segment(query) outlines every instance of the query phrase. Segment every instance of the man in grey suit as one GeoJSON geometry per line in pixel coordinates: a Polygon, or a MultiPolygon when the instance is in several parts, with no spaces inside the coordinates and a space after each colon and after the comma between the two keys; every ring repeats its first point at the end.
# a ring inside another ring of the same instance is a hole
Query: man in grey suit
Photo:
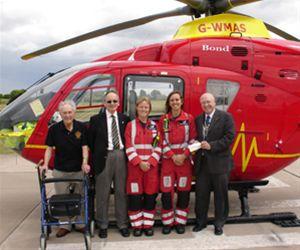
{"type": "Polygon", "coordinates": [[[214,223],[215,229],[215,235],[219,235],[223,234],[223,226],[225,223],[229,212],[228,195],[228,185],[229,173],[232,167],[233,163],[230,147],[234,139],[235,133],[234,123],[232,117],[229,113],[215,109],[216,105],[214,96],[209,93],[205,93],[200,98],[201,106],[204,112],[195,119],[197,134],[197,139],[201,144],[201,149],[197,151],[195,162],[196,180],[196,204],[195,208],[196,218],[196,224],[192,231],[196,232],[200,231],[206,227],[207,223],[207,215],[209,206],[211,189],[214,193],[215,217],[214,223]]]}
{"type": "Polygon", "coordinates": [[[127,172],[125,149],[124,150],[125,142],[125,129],[126,125],[129,121],[129,118],[125,115],[116,111],[119,105],[119,95],[114,91],[110,90],[105,96],[104,104],[105,110],[90,118],[90,125],[88,133],[88,140],[92,158],[92,167],[95,174],[96,184],[96,218],[99,229],[99,238],[107,238],[107,229],[109,222],[108,214],[110,190],[111,190],[112,181],[114,186],[115,208],[115,214],[117,223],[120,233],[123,237],[127,237],[131,234],[128,229],[127,206],[126,184],[127,172]]]}

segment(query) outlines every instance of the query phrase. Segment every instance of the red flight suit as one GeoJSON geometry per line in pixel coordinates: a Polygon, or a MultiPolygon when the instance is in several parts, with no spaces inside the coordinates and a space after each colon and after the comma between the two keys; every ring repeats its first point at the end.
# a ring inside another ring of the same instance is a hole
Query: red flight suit
{"type": "Polygon", "coordinates": [[[162,135],[163,145],[163,155],[160,180],[160,189],[162,193],[162,223],[166,226],[171,226],[179,224],[185,225],[187,221],[189,200],[189,193],[191,189],[192,173],[192,165],[188,145],[193,143],[196,133],[194,119],[191,115],[183,111],[181,111],[180,115],[173,119],[171,113],[164,115],[160,118],[160,130],[162,135]],[[185,154],[187,157],[182,165],[178,166],[173,162],[172,157],[175,154],[185,154]],[[174,216],[173,202],[174,190],[174,184],[176,184],[177,192],[177,203],[174,216]]]}
{"type": "Polygon", "coordinates": [[[159,135],[158,127],[155,122],[148,119],[147,124],[142,124],[139,119],[135,119],[128,124],[125,132],[126,152],[128,160],[127,192],[129,199],[129,207],[128,212],[132,227],[135,228],[151,228],[154,224],[155,207],[156,197],[159,190],[159,179],[158,164],[162,150],[159,135]],[[139,165],[141,161],[146,161],[152,165],[146,173],[141,169],[139,165]]]}

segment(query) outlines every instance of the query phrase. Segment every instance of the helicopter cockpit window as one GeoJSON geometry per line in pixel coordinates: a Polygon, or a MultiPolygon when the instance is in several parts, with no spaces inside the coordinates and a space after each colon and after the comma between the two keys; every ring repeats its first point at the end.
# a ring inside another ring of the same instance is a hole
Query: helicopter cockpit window
{"type": "Polygon", "coordinates": [[[17,152],[21,152],[30,136],[33,132],[40,117],[45,111],[53,96],[58,92],[61,87],[74,72],[62,72],[52,77],[48,78],[44,81],[29,88],[19,97],[15,100],[0,113],[0,145],[3,144],[7,148],[15,149],[17,152]]]}
{"type": "Polygon", "coordinates": [[[114,84],[115,80],[113,75],[109,74],[95,74],[90,76],[89,76],[82,79],[75,85],[66,100],[72,100],[76,103],[77,107],[76,115],[76,119],[80,121],[85,122],[89,121],[90,117],[98,113],[99,111],[99,107],[103,107],[104,96],[107,91],[114,88],[114,84]]]}
{"type": "Polygon", "coordinates": [[[24,123],[29,124],[36,124],[39,118],[44,112],[53,96],[57,93],[63,84],[74,72],[63,72],[51,78],[52,77],[37,85],[33,85],[33,86],[26,90],[27,91],[14,101],[1,112],[1,116],[0,129],[12,129],[16,132],[16,125],[24,123]]]}
{"type": "Polygon", "coordinates": [[[183,93],[183,89],[184,83],[182,79],[177,77],[160,77],[146,76],[128,75],[125,79],[124,104],[124,111],[132,120],[135,116],[135,104],[138,98],[142,96],[146,96],[150,98],[152,103],[152,110],[150,114],[153,117],[162,115],[165,111],[165,102],[167,97],[170,92],[177,90],[183,93]]]}
{"type": "Polygon", "coordinates": [[[221,110],[227,111],[227,110],[233,101],[239,89],[239,83],[225,80],[213,79],[208,79],[207,84],[207,92],[211,93],[215,96],[216,100],[216,107],[221,110]]]}

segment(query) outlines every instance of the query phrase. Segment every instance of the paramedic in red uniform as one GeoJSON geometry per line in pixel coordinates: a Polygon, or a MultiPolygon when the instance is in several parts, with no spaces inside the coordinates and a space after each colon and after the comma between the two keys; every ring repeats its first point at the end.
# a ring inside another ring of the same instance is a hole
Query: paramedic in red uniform
{"type": "Polygon", "coordinates": [[[185,231],[185,223],[186,225],[189,209],[189,200],[191,187],[192,171],[192,165],[190,157],[190,153],[188,149],[188,145],[193,143],[196,135],[194,120],[192,116],[182,110],[183,100],[180,92],[174,91],[169,94],[166,101],[166,114],[160,118],[160,129],[162,136],[163,146],[163,152],[160,182],[160,189],[162,193],[162,221],[163,225],[162,234],[169,234],[174,226],[177,233],[182,235],[185,231]],[[174,184],[176,184],[177,196],[177,200],[176,209],[173,208],[174,184]]]}
{"type": "Polygon", "coordinates": [[[153,236],[153,230],[155,211],[156,199],[159,189],[159,181],[158,164],[162,150],[161,149],[159,139],[158,128],[155,122],[151,121],[148,116],[151,111],[151,100],[147,97],[142,97],[137,100],[136,107],[137,118],[132,121],[127,125],[125,133],[126,151],[128,159],[127,193],[128,195],[128,213],[134,236],[142,236],[143,230],[146,236],[153,236]]]}

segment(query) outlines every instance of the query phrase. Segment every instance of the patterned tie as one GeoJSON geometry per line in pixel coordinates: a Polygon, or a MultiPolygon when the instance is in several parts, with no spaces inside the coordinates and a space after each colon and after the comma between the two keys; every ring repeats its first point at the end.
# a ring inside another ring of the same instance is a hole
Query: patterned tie
{"type": "Polygon", "coordinates": [[[119,139],[118,134],[117,124],[116,123],[115,116],[112,115],[111,117],[112,119],[112,135],[113,149],[120,149],[119,139]]]}
{"type": "Polygon", "coordinates": [[[208,114],[206,117],[205,124],[206,126],[210,126],[211,120],[211,118],[208,114]]]}

